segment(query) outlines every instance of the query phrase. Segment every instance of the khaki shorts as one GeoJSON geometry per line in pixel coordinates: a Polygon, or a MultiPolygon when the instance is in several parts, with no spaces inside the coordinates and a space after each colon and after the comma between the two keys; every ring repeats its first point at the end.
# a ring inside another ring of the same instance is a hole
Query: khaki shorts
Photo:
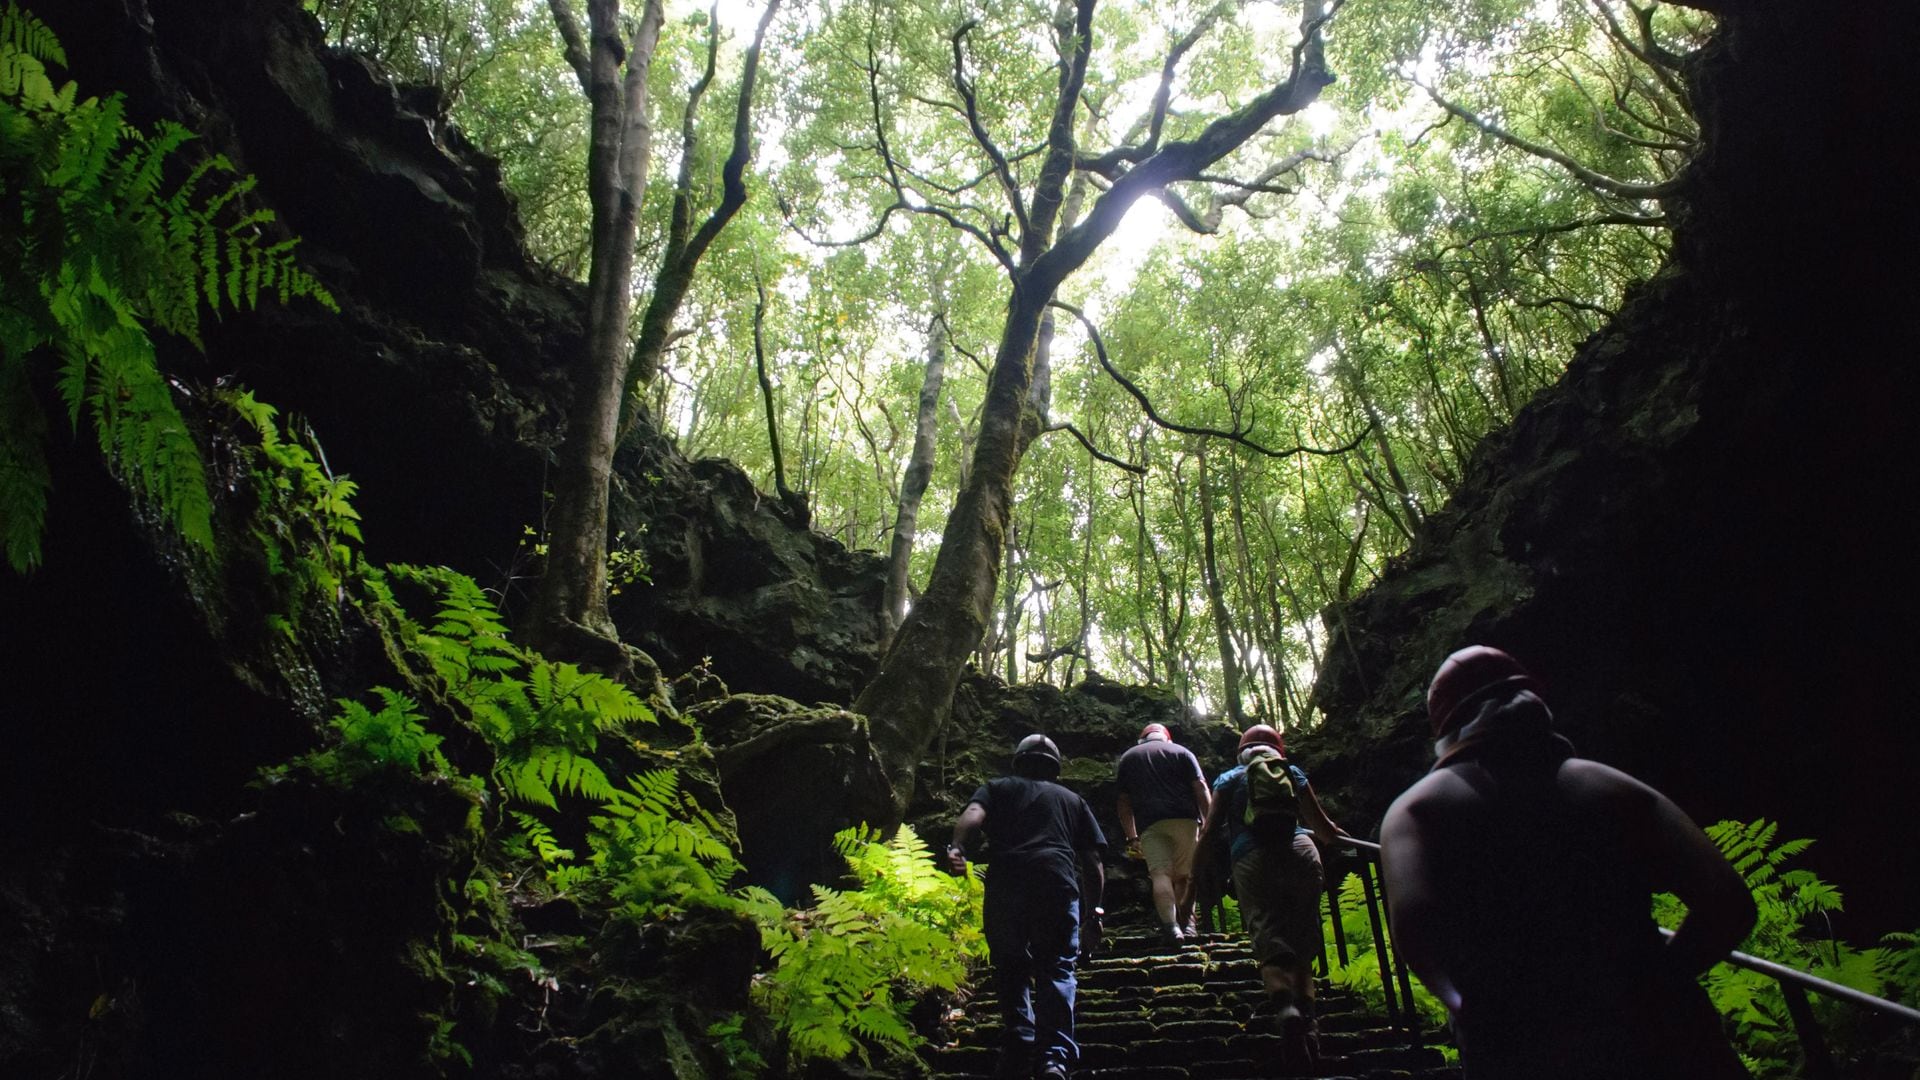
{"type": "Polygon", "coordinates": [[[1190,877],[1196,847],[1197,825],[1190,819],[1163,819],[1154,823],[1140,833],[1140,848],[1150,874],[1165,874],[1176,879],[1190,877]]]}

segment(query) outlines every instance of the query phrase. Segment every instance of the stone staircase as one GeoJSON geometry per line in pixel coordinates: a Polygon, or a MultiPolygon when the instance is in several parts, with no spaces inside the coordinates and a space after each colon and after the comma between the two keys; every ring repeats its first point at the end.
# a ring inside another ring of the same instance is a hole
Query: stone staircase
{"type": "MultiPolygon", "coordinates": [[[[1282,1072],[1280,1038],[1267,1019],[1251,1015],[1262,994],[1250,950],[1243,938],[1209,934],[1179,946],[1164,944],[1154,932],[1137,928],[1113,928],[1092,962],[1080,966],[1076,1032],[1083,1056],[1074,1076],[1080,1080],[1241,1080],[1301,1074],[1282,1072]]],[[[1320,1061],[1315,1076],[1379,1080],[1459,1080],[1459,1070],[1445,1065],[1438,1048],[1409,1046],[1409,1038],[1351,994],[1325,988],[1319,990],[1320,1061]]],[[[949,1016],[954,1035],[948,1045],[931,1047],[925,1054],[933,1076],[953,1080],[991,1077],[998,1058],[998,1008],[984,970],[979,981],[987,986],[957,1006],[949,1016]]]]}

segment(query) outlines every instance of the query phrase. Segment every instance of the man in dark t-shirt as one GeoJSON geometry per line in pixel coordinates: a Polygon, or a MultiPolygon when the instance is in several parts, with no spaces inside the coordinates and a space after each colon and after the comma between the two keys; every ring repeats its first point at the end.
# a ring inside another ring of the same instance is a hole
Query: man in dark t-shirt
{"type": "Polygon", "coordinates": [[[1192,752],[1172,742],[1168,729],[1157,722],[1143,727],[1136,745],[1120,756],[1117,769],[1119,793],[1116,812],[1130,852],[1137,851],[1147,864],[1155,911],[1165,939],[1176,944],[1193,932],[1194,902],[1191,879],[1198,825],[1205,818],[1211,797],[1199,764],[1192,752]]]}
{"type": "Polygon", "coordinates": [[[1090,937],[1099,935],[1104,876],[1100,858],[1106,841],[1083,798],[1053,781],[1061,767],[1061,755],[1050,739],[1036,733],[1021,741],[1013,758],[1013,775],[992,780],[978,789],[956,823],[947,854],[951,871],[965,873],[967,848],[984,832],[991,866],[987,874],[983,919],[1002,1015],[1003,1046],[996,1077],[1063,1080],[1080,1055],[1074,1039],[1075,962],[1080,952],[1083,903],[1090,937]]]}

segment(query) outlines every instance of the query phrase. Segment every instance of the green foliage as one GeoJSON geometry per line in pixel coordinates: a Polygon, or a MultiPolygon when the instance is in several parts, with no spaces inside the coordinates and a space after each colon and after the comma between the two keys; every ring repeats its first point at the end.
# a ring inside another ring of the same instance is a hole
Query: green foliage
{"type": "Polygon", "coordinates": [[[730,1076],[741,1078],[760,1076],[766,1068],[766,1061],[743,1035],[746,1019],[743,1013],[735,1013],[725,1019],[709,1025],[705,1033],[713,1042],[725,1060],[730,1076]]]}
{"type": "Polygon", "coordinates": [[[601,801],[615,800],[619,793],[593,757],[600,735],[636,723],[656,723],[652,710],[626,687],[570,663],[555,662],[510,641],[504,620],[488,596],[471,578],[443,569],[393,565],[386,570],[395,580],[426,587],[437,599],[433,621],[413,634],[412,644],[427,657],[447,697],[463,706],[477,731],[497,750],[494,780],[510,798],[554,809],[560,796],[578,796],[601,801]]]}
{"type": "Polygon", "coordinates": [[[350,478],[333,475],[310,428],[297,437],[284,436],[275,418],[278,410],[256,399],[249,391],[221,390],[216,397],[242,421],[251,437],[236,448],[237,454],[248,466],[256,501],[247,527],[281,599],[281,611],[267,615],[268,628],[292,643],[308,603],[316,597],[335,604],[344,600],[358,563],[357,545],[362,541],[359,515],[350,502],[358,487],[350,478]]]}
{"type": "Polygon", "coordinates": [[[329,723],[339,737],[335,745],[302,759],[316,774],[335,782],[349,784],[394,771],[406,773],[447,772],[451,768],[439,749],[442,738],[426,730],[417,702],[387,687],[376,687],[372,693],[381,701],[377,711],[350,699],[339,700],[340,711],[329,723]]]}
{"type": "Polygon", "coordinates": [[[727,881],[739,870],[718,820],[678,787],[678,773],[671,770],[656,770],[628,778],[627,788],[614,790],[597,815],[590,819],[590,862],[604,885],[616,916],[642,921],[662,918],[695,907],[734,908],[738,902],[726,892],[727,881]]]}
{"type": "MultiPolygon", "coordinates": [[[[1741,950],[1870,994],[1913,1002],[1920,999],[1920,937],[1892,933],[1877,947],[1860,949],[1835,939],[1828,917],[1842,909],[1841,892],[1807,869],[1789,864],[1814,843],[1808,839],[1779,840],[1779,824],[1764,819],[1745,823],[1728,820],[1707,827],[1705,831],[1747,883],[1755,899],[1759,918],[1741,950]]],[[[1736,1047],[1755,1075],[1766,1080],[1795,1076],[1801,1054],[1779,985],[1772,977],[1722,963],[1707,974],[1704,982],[1711,1000],[1733,1028],[1736,1047]]],[[[1837,1054],[1862,1046],[1860,1009],[1813,995],[1814,1012],[1837,1054]]],[[[1677,926],[1686,907],[1672,894],[1659,894],[1654,901],[1653,916],[1662,926],[1677,926]]]]}
{"type": "MultiPolygon", "coordinates": [[[[1328,976],[1333,985],[1357,993],[1375,1010],[1384,1011],[1386,998],[1384,979],[1392,977],[1390,972],[1383,972],[1366,906],[1365,887],[1358,873],[1349,873],[1339,887],[1341,924],[1348,948],[1348,963],[1340,964],[1333,943],[1335,939],[1331,915],[1323,916],[1323,939],[1326,943],[1329,967],[1328,976]]],[[[1427,1028],[1443,1027],[1449,1021],[1445,1006],[1415,979],[1412,984],[1415,1008],[1427,1028]]]]}
{"type": "Polygon", "coordinates": [[[937,869],[923,841],[904,828],[887,844],[858,829],[841,832],[834,842],[862,887],[849,892],[816,885],[814,907],[787,911],[765,889],[747,889],[745,905],[761,926],[763,943],[774,961],[773,970],[755,980],[755,999],[774,1018],[794,1059],[858,1057],[870,1063],[870,1045],[903,1052],[918,1044],[906,1017],[915,993],[932,989],[953,990],[964,980],[969,960],[984,957],[984,944],[978,930],[982,888],[973,877],[953,878],[937,869]]]}
{"type": "Polygon", "coordinates": [[[203,158],[174,183],[191,132],[164,121],[148,133],[128,125],[121,97],[80,98],[74,82],[55,87],[52,69],[66,63],[58,43],[46,26],[10,2],[0,10],[0,228],[0,542],[16,572],[38,564],[50,483],[43,444],[49,426],[35,385],[51,364],[53,385],[73,427],[85,412],[110,467],[135,493],[158,508],[189,543],[212,550],[211,502],[199,449],[174,398],[175,388],[157,367],[152,329],[197,341],[200,313],[254,307],[264,292],[285,302],[297,295],[333,306],[324,288],[294,263],[294,240],[268,241],[271,211],[240,209],[253,178],[215,182],[216,174],[233,175],[236,169],[222,155],[203,158]]]}

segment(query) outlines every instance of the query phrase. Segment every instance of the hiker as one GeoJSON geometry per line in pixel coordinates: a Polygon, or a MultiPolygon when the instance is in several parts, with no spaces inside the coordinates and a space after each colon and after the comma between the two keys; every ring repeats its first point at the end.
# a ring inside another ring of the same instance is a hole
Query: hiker
{"type": "Polygon", "coordinates": [[[1741,941],[1756,919],[1755,905],[1740,877],[1705,835],[1665,796],[1616,769],[1574,756],[1571,744],[1557,733],[1537,682],[1513,657],[1497,649],[1474,645],[1451,654],[1435,673],[1426,697],[1438,760],[1429,773],[1393,802],[1382,824],[1381,847],[1393,939],[1409,966],[1449,1010],[1469,1080],[1634,1078],[1711,1080],[1745,1075],[1697,978],[1741,941]],[[1651,895],[1668,890],[1683,900],[1689,913],[1670,940],[1663,940],[1649,914],[1651,895]]]}
{"type": "Polygon", "coordinates": [[[1075,967],[1084,927],[1089,953],[1101,933],[1105,838],[1084,798],[1054,782],[1063,762],[1057,746],[1043,734],[1023,738],[1014,751],[1011,774],[977,788],[955,825],[947,856],[952,873],[965,874],[968,846],[984,831],[990,868],[986,878],[983,921],[1002,1017],[1003,1044],[996,1077],[1064,1080],[1080,1053],[1074,1039],[1075,967]]]}
{"type": "Polygon", "coordinates": [[[1309,1066],[1315,1054],[1314,984],[1310,965],[1322,951],[1319,898],[1323,883],[1322,862],[1313,839],[1329,847],[1351,838],[1328,818],[1302,769],[1287,760],[1281,735],[1270,725],[1256,724],[1246,729],[1239,742],[1238,765],[1215,778],[1211,804],[1201,831],[1203,844],[1214,832],[1224,832],[1228,843],[1231,877],[1242,921],[1253,941],[1255,957],[1267,999],[1257,1012],[1271,1015],[1287,1040],[1286,1052],[1309,1066]]]}
{"type": "Polygon", "coordinates": [[[1173,742],[1166,726],[1151,722],[1142,729],[1136,743],[1120,757],[1117,768],[1119,794],[1115,811],[1130,853],[1143,858],[1149,873],[1152,901],[1164,940],[1175,945],[1195,934],[1192,874],[1198,829],[1212,800],[1199,763],[1191,751],[1173,742]]]}

